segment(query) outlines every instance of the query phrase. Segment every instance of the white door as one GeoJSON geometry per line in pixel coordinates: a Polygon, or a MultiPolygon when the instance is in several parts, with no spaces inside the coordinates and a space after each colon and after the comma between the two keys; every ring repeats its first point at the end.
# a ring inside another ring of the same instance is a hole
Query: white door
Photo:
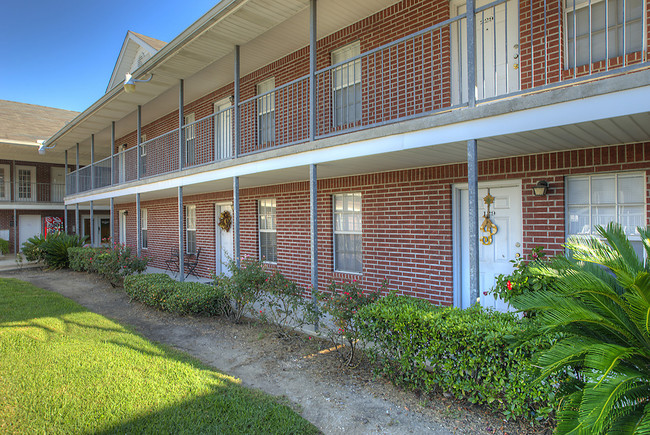
{"type": "MultiPolygon", "coordinates": [[[[489,239],[489,233],[479,230],[479,295],[481,305],[503,311],[508,310],[508,305],[499,299],[495,299],[488,291],[494,286],[496,276],[503,274],[510,274],[513,270],[513,265],[510,261],[522,254],[522,200],[521,185],[504,187],[490,187],[489,192],[495,201],[490,205],[490,220],[497,228],[496,233],[489,239]],[[488,244],[481,242],[483,238],[488,244]]],[[[466,187],[459,191],[459,210],[458,217],[459,229],[456,233],[460,238],[460,249],[457,250],[456,259],[460,272],[457,276],[461,283],[455,283],[455,289],[460,292],[460,306],[466,308],[472,305],[469,292],[469,240],[468,191],[466,187]]],[[[483,223],[487,209],[484,199],[488,194],[488,189],[481,186],[479,190],[479,213],[477,217],[480,227],[483,223]]]]}
{"type": "Polygon", "coordinates": [[[17,180],[16,186],[15,197],[16,201],[37,201],[36,188],[36,167],[30,166],[20,166],[16,165],[15,173],[16,171],[15,180],[17,180]]]}
{"type": "Polygon", "coordinates": [[[216,274],[224,273],[229,276],[230,272],[227,267],[227,262],[233,258],[234,246],[232,224],[228,231],[222,229],[219,225],[220,218],[222,213],[227,212],[231,215],[231,222],[234,218],[231,204],[215,204],[215,217],[216,239],[215,245],[216,247],[216,259],[215,270],[216,274]]]}
{"type": "Polygon", "coordinates": [[[51,167],[51,202],[63,202],[65,191],[65,167],[51,167]]]}
{"type": "Polygon", "coordinates": [[[18,228],[19,238],[19,249],[22,249],[22,245],[30,238],[34,236],[42,234],[41,221],[41,215],[19,215],[19,224],[18,228]]]}
{"type": "Polygon", "coordinates": [[[214,104],[215,121],[215,137],[214,141],[215,145],[215,159],[217,161],[230,158],[232,155],[232,105],[229,98],[226,98],[214,104]]]}
{"type": "MultiPolygon", "coordinates": [[[[498,5],[475,13],[476,33],[476,57],[475,61],[476,77],[476,84],[475,93],[477,100],[489,98],[514,92],[520,90],[519,45],[519,19],[518,2],[514,0],[509,0],[498,5]]],[[[451,27],[452,61],[452,100],[455,105],[468,100],[467,77],[467,55],[466,18],[454,23],[451,27]]],[[[451,16],[455,17],[465,13],[466,9],[465,1],[454,0],[451,4],[451,16]]],[[[489,3],[489,0],[476,0],[476,10],[489,3]]]]}
{"type": "Polygon", "coordinates": [[[126,230],[127,226],[126,223],[126,219],[127,215],[125,210],[120,210],[119,213],[119,242],[122,246],[126,244],[126,230]]]}

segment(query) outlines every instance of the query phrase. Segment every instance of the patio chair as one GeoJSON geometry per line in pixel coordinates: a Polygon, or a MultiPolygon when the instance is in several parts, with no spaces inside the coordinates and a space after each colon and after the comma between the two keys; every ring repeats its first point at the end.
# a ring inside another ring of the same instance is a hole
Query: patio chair
{"type": "Polygon", "coordinates": [[[188,272],[187,271],[186,279],[191,274],[197,277],[195,273],[195,268],[197,267],[201,250],[199,246],[195,254],[188,254],[185,259],[185,267],[188,272]]]}
{"type": "Polygon", "coordinates": [[[170,258],[166,260],[165,261],[166,265],[166,269],[175,274],[179,272],[179,251],[178,247],[176,247],[171,249],[170,258]]]}

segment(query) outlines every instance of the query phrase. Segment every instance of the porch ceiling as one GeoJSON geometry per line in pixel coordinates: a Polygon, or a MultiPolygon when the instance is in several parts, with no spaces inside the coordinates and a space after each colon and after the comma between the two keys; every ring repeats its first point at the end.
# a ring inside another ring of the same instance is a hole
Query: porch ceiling
{"type": "MultiPolygon", "coordinates": [[[[309,44],[309,0],[223,0],[162,49],[132,75],[137,79],[153,72],[154,76],[151,82],[138,84],[135,94],[126,94],[120,85],[113,89],[46,142],[50,145],[57,142],[57,148],[50,153],[63,155],[63,151],[81,142],[81,162],[88,162],[90,157],[89,140],[91,134],[95,134],[97,160],[110,155],[110,124],[116,120],[116,136],[120,137],[135,129],[135,111],[138,105],[143,105],[142,122],[146,124],[176,109],[178,105],[178,80],[185,79],[185,101],[190,102],[233,81],[233,53],[235,45],[241,45],[241,75],[243,76],[309,44]]],[[[318,15],[318,38],[323,37],[364,18],[397,2],[399,0],[328,0],[319,2],[318,15]]]]}

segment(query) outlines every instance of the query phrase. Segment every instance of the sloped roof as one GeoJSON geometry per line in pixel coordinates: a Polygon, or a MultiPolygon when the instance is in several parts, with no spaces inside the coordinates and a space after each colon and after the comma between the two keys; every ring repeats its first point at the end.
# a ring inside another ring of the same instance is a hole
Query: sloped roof
{"type": "Polygon", "coordinates": [[[147,59],[154,55],[167,44],[166,42],[150,37],[132,31],[128,31],[125,38],[109,81],[106,92],[108,92],[123,82],[126,73],[132,72],[130,69],[140,49],[144,50],[147,55],[147,59]]]}
{"type": "Polygon", "coordinates": [[[0,142],[19,144],[36,144],[38,140],[45,140],[61,129],[66,124],[79,114],[79,112],[4,100],[0,100],[0,142]]]}

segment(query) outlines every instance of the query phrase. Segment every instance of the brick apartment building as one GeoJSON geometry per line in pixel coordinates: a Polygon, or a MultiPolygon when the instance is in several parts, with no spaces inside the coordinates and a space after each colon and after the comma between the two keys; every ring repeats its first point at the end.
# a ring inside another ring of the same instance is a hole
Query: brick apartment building
{"type": "MultiPolygon", "coordinates": [[[[64,220],[65,173],[63,150],[47,150],[46,154],[39,154],[40,141],[44,141],[76,116],[78,112],[16,102],[0,100],[0,238],[9,241],[10,252],[15,253],[27,239],[44,231],[44,218],[54,217],[64,220]]],[[[81,208],[88,213],[86,205],[81,208]]]]}
{"type": "Polygon", "coordinates": [[[202,277],[222,270],[226,257],[246,255],[263,258],[299,284],[323,288],[332,280],[355,280],[374,288],[387,278],[390,289],[447,305],[467,306],[478,297],[485,306],[503,307],[484,291],[492,286],[496,274],[511,271],[511,260],[537,246],[558,254],[568,234],[594,234],[594,226],[617,220],[637,242],[636,226],[648,224],[648,171],[650,167],[650,75],[648,59],[648,2],[644,0],[498,0],[494,2],[423,0],[223,0],[168,44],[129,32],[106,94],[45,143],[92,161],[67,176],[66,205],[110,208],[113,237],[151,257],[153,266],[163,267],[174,248],[201,253],[197,270],[202,277]],[[233,219],[230,227],[222,221],[228,212],[233,219]],[[136,82],[121,82],[128,71],[136,82]]]}

